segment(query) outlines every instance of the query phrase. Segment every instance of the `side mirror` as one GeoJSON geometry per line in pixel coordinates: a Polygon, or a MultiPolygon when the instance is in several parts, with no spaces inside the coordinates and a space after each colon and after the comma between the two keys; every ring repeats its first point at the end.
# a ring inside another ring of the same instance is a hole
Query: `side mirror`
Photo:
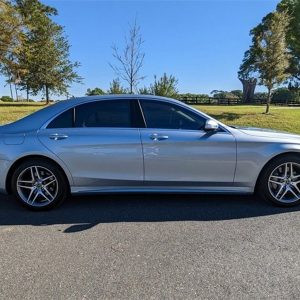
{"type": "Polygon", "coordinates": [[[212,120],[207,120],[205,124],[204,130],[207,131],[217,131],[219,129],[219,125],[216,121],[212,120]]]}

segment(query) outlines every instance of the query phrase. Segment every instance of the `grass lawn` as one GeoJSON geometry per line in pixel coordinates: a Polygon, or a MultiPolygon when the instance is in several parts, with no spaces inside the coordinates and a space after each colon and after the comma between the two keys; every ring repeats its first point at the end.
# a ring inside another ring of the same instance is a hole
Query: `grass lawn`
{"type": "Polygon", "coordinates": [[[0,102],[0,125],[12,122],[25,116],[41,108],[45,107],[45,103],[36,103],[32,102],[28,103],[8,103],[0,102]]]}
{"type": "MultiPolygon", "coordinates": [[[[208,114],[226,124],[233,125],[259,127],[276,129],[300,134],[300,108],[278,107],[271,107],[271,113],[267,115],[263,114],[265,110],[264,106],[199,106],[194,106],[194,107],[208,114]]],[[[0,103],[0,124],[8,123],[27,115],[45,106],[43,103],[14,103],[10,104],[6,103],[0,103]]]]}
{"type": "Polygon", "coordinates": [[[265,110],[264,106],[241,106],[193,106],[196,108],[206,113],[220,121],[228,125],[248,126],[255,127],[264,128],[268,128],[300,134],[300,107],[280,107],[272,106],[268,115],[264,114],[265,110]]]}

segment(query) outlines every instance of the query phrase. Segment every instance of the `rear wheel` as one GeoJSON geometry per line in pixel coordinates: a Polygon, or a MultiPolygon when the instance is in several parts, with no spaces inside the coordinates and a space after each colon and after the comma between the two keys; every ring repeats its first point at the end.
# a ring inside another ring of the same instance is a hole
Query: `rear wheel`
{"type": "Polygon", "coordinates": [[[286,156],[277,158],[270,163],[265,169],[260,177],[259,188],[258,190],[261,196],[277,205],[284,206],[292,206],[296,205],[300,203],[300,157],[293,155],[288,155],[286,156]]]}
{"type": "Polygon", "coordinates": [[[15,198],[28,208],[34,210],[46,210],[56,206],[64,201],[68,193],[68,185],[64,175],[60,169],[54,164],[45,160],[39,159],[35,160],[29,160],[21,164],[15,171],[12,177],[12,190],[15,198]]]}

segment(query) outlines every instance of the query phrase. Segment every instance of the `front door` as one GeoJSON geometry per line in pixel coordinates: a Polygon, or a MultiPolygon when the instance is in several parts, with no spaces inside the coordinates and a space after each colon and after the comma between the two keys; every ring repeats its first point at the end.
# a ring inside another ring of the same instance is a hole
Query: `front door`
{"type": "Polygon", "coordinates": [[[147,128],[141,130],[141,136],[144,154],[145,183],[149,185],[182,186],[229,186],[233,184],[236,162],[236,144],[235,139],[229,132],[222,130],[215,132],[206,132],[203,130],[206,119],[200,115],[179,105],[167,102],[152,100],[141,100],[141,105],[146,123],[147,128]]]}

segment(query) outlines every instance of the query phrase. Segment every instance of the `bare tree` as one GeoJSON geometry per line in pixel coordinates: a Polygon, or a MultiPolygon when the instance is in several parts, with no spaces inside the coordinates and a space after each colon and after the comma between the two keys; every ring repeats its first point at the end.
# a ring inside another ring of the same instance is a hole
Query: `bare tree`
{"type": "Polygon", "coordinates": [[[144,42],[141,35],[140,31],[140,27],[135,19],[134,23],[129,28],[129,36],[125,36],[125,47],[121,52],[116,45],[112,45],[113,55],[117,62],[116,64],[109,64],[116,74],[118,76],[129,84],[129,91],[132,95],[137,89],[138,85],[145,77],[140,74],[141,69],[143,65],[145,54],[142,50],[142,46],[144,42]]]}

